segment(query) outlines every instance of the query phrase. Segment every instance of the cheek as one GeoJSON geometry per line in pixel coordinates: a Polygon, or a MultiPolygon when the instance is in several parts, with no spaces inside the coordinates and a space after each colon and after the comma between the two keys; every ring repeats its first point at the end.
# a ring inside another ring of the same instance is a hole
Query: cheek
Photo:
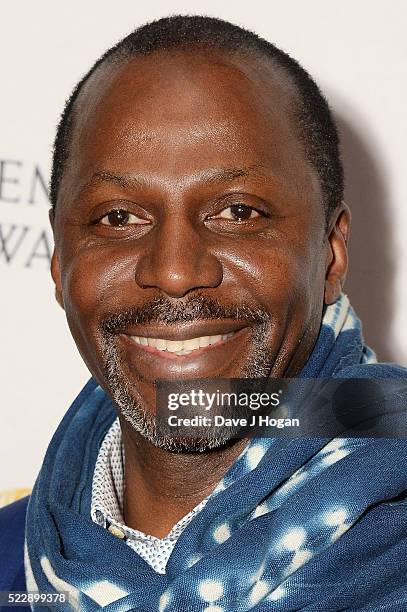
{"type": "Polygon", "coordinates": [[[231,295],[238,290],[241,296],[244,292],[246,299],[256,302],[258,306],[267,311],[271,311],[274,315],[285,312],[297,304],[306,303],[308,296],[310,300],[323,289],[324,272],[321,263],[321,257],[315,256],[314,249],[306,245],[293,244],[288,241],[270,244],[266,239],[258,240],[248,248],[240,249],[235,248],[218,254],[224,266],[224,282],[230,284],[231,295]]]}
{"type": "Polygon", "coordinates": [[[103,317],[120,307],[120,303],[123,301],[124,287],[128,287],[134,276],[134,261],[128,257],[121,256],[117,249],[111,249],[94,247],[77,251],[64,266],[62,276],[63,280],[62,289],[66,313],[69,324],[75,339],[78,333],[84,338],[90,335],[94,336],[97,331],[97,325],[103,317]]]}

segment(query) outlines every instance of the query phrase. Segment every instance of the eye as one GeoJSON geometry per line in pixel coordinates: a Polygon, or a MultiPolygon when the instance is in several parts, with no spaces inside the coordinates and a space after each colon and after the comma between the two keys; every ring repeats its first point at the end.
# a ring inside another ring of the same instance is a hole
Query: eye
{"type": "Polygon", "coordinates": [[[149,221],[127,211],[123,209],[114,210],[103,216],[99,221],[101,224],[113,227],[121,227],[131,225],[142,225],[149,224],[149,221]]]}
{"type": "Polygon", "coordinates": [[[228,207],[222,210],[218,215],[215,215],[211,218],[220,218],[227,219],[240,222],[252,219],[261,216],[261,213],[252,207],[241,204],[236,204],[228,207]]]}

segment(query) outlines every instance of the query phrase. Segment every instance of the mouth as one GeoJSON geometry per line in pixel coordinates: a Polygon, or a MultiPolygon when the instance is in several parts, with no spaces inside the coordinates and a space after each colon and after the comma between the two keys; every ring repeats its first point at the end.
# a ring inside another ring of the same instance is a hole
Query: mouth
{"type": "Polygon", "coordinates": [[[186,377],[205,378],[219,375],[221,372],[226,373],[234,362],[239,363],[247,349],[247,343],[250,337],[250,329],[246,322],[224,321],[193,321],[177,325],[165,325],[161,324],[129,327],[119,335],[125,351],[124,359],[129,364],[130,368],[134,367],[142,378],[146,380],[186,377]]]}
{"type": "Polygon", "coordinates": [[[162,338],[158,338],[142,336],[130,336],[131,340],[145,349],[150,352],[159,354],[162,357],[173,358],[184,357],[192,354],[196,355],[210,348],[225,342],[234,336],[235,332],[230,332],[225,334],[199,336],[184,340],[173,340],[162,338]]]}

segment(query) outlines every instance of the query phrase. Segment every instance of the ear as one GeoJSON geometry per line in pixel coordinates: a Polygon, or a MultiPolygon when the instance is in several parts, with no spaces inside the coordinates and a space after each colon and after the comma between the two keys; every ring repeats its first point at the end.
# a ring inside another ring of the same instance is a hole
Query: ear
{"type": "MultiPolygon", "coordinates": [[[[55,286],[55,297],[60,306],[64,309],[64,305],[62,295],[62,290],[59,260],[56,247],[54,249],[51,261],[51,273],[55,286]]],[[[55,230],[54,232],[55,224],[55,216],[52,208],[49,212],[49,218],[55,238],[55,230]]]]}
{"type": "Polygon", "coordinates": [[[343,201],[341,205],[335,212],[328,229],[327,255],[326,262],[325,289],[324,298],[327,305],[331,304],[339,298],[343,286],[345,282],[348,263],[348,252],[347,245],[349,237],[351,216],[349,208],[343,201]]]}

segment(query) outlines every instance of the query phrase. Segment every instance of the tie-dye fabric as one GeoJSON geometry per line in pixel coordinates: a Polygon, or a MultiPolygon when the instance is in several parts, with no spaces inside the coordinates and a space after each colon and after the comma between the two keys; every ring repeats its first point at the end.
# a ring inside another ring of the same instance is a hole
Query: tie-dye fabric
{"type": "MultiPolygon", "coordinates": [[[[130,547],[91,520],[90,514],[93,471],[100,445],[116,415],[109,399],[95,381],[91,379],[65,415],[50,444],[28,506],[25,555],[27,589],[42,592],[69,592],[71,605],[58,605],[60,610],[170,612],[204,612],[289,611],[326,612],[343,610],[386,611],[407,609],[407,468],[407,441],[397,439],[348,438],[274,439],[253,438],[219,484],[203,509],[188,526],[178,540],[168,562],[165,574],[158,574],[130,547]]],[[[376,363],[374,353],[363,345],[359,321],[343,294],[338,301],[326,309],[317,343],[300,376],[307,377],[407,377],[407,370],[398,366],[376,363]]],[[[33,605],[34,610],[45,610],[46,605],[33,605]]]]}

